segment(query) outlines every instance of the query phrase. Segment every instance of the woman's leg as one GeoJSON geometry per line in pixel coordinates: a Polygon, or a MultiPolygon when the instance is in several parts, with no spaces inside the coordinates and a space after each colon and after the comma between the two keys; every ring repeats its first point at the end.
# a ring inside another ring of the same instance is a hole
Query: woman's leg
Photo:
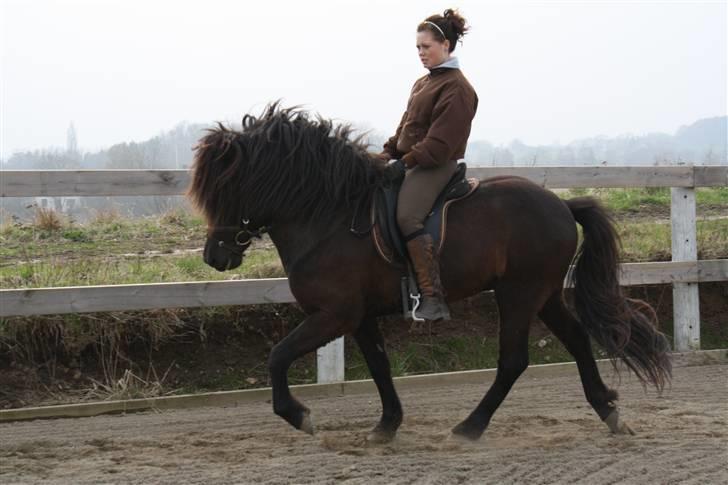
{"type": "Polygon", "coordinates": [[[450,314],[444,299],[444,291],[440,279],[439,262],[431,235],[424,233],[424,221],[431,211],[435,201],[456,171],[457,163],[452,160],[443,165],[432,169],[422,169],[418,167],[408,170],[398,196],[397,220],[401,232],[406,242],[408,251],[416,276],[421,295],[420,305],[415,312],[415,317],[429,320],[450,319],[450,314]]]}
{"type": "Polygon", "coordinates": [[[397,221],[402,235],[406,238],[423,229],[423,222],[431,211],[435,201],[455,173],[457,166],[457,161],[449,161],[438,167],[425,169],[415,167],[407,171],[398,196],[397,221]]]}

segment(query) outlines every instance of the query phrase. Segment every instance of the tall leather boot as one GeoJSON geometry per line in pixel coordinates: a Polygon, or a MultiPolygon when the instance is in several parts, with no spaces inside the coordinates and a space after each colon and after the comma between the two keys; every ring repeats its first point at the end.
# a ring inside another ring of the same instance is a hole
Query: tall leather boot
{"type": "Polygon", "coordinates": [[[450,320],[450,313],[444,298],[444,290],[441,282],[439,265],[432,238],[429,234],[424,234],[414,238],[406,243],[410,258],[413,265],[421,295],[420,304],[415,313],[415,317],[433,321],[442,319],[450,320]]]}

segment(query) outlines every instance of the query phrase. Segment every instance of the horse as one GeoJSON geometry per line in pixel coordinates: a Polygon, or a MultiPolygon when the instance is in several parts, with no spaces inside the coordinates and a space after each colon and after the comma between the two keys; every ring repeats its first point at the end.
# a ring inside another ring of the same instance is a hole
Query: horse
{"type": "MultiPolygon", "coordinates": [[[[393,440],[403,417],[377,317],[400,312],[400,281],[405,266],[389,263],[379,256],[371,238],[352,234],[351,219],[371,201],[373,192],[387,177],[386,163],[369,153],[361,135],[355,137],[352,125],[334,122],[302,109],[271,103],[258,116],[244,115],[240,131],[219,123],[205,133],[195,148],[188,196],[209,224],[203,261],[221,272],[239,266],[252,238],[267,232],[277,249],[293,295],[307,317],[272,349],[268,360],[274,412],[297,429],[315,434],[310,410],[291,394],[286,375],[293,361],[343,335],[351,335],[360,348],[381,399],[382,416],[367,438],[378,443],[393,440]]],[[[581,197],[565,200],[529,180],[512,175],[483,179],[473,194],[449,208],[448,231],[440,258],[442,281],[450,302],[493,289],[499,312],[499,356],[495,380],[473,412],[451,430],[456,437],[477,441],[520,374],[529,366],[528,341],[530,323],[538,316],[574,357],[587,401],[613,434],[634,433],[618,412],[618,393],[604,384],[593,356],[591,338],[602,347],[615,365],[619,359],[644,383],[661,390],[672,376],[668,340],[658,329],[655,311],[645,302],[625,297],[618,283],[619,241],[613,219],[594,197],[581,197]],[[575,315],[564,300],[564,281],[573,260],[575,264],[571,274],[575,315]],[[577,222],[583,229],[583,242],[578,246],[577,222]]]]}

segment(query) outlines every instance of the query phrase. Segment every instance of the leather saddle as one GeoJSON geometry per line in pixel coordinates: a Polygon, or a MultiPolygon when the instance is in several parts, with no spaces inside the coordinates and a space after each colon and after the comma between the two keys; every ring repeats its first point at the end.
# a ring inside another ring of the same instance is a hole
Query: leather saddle
{"type": "MultiPolygon", "coordinates": [[[[407,258],[407,251],[403,237],[400,233],[396,219],[398,194],[404,177],[404,170],[401,174],[376,189],[371,206],[370,222],[374,244],[382,258],[390,264],[406,264],[407,258]]],[[[459,163],[456,172],[436,200],[432,209],[424,223],[424,229],[426,233],[430,234],[434,242],[434,246],[439,253],[445,241],[447,225],[447,210],[450,205],[471,195],[479,185],[479,180],[472,178],[466,178],[466,163],[459,163]]]]}

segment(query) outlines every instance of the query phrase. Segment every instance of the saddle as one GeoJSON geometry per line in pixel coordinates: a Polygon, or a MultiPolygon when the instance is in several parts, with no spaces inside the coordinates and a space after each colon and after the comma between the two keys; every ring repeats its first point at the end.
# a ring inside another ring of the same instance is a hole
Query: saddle
{"type": "MultiPolygon", "coordinates": [[[[390,264],[406,264],[408,259],[406,247],[403,237],[400,233],[396,219],[398,194],[404,177],[404,170],[401,175],[390,180],[388,184],[379,186],[376,190],[371,205],[371,221],[372,237],[376,248],[381,257],[390,264]]],[[[424,231],[432,236],[436,252],[440,252],[445,240],[447,231],[447,210],[450,205],[471,195],[479,185],[479,180],[472,178],[465,178],[466,170],[466,163],[459,163],[455,173],[436,200],[430,213],[424,222],[424,231]]]]}

